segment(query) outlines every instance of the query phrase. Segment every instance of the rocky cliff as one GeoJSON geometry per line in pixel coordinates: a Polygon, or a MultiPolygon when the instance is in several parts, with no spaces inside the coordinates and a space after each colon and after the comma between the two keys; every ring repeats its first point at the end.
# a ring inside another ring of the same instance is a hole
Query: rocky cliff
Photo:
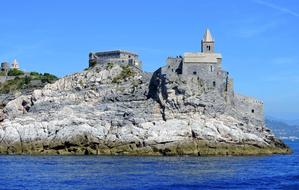
{"type": "Polygon", "coordinates": [[[67,76],[51,84],[46,85],[43,89],[37,90],[28,95],[22,95],[8,102],[2,111],[3,120],[0,124],[0,153],[11,154],[94,154],[117,155],[121,154],[130,155],[239,155],[285,153],[289,153],[290,149],[278,139],[264,126],[264,122],[246,117],[227,102],[223,96],[211,89],[206,88],[202,81],[198,80],[192,81],[179,77],[171,79],[159,74],[159,70],[152,74],[142,72],[135,68],[127,66],[106,64],[107,65],[98,65],[86,71],[67,76]]]}

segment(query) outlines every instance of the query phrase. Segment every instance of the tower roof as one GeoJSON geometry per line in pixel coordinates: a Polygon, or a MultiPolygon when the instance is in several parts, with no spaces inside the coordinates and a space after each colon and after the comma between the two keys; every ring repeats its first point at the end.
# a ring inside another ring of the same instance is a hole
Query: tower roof
{"type": "Polygon", "coordinates": [[[17,65],[18,63],[16,59],[14,59],[12,63],[13,65],[17,65]]]}
{"type": "Polygon", "coordinates": [[[207,28],[202,41],[207,42],[214,42],[214,41],[211,34],[209,29],[207,28]]]}
{"type": "Polygon", "coordinates": [[[12,68],[19,69],[20,68],[18,63],[16,59],[14,59],[12,63],[12,68]]]}

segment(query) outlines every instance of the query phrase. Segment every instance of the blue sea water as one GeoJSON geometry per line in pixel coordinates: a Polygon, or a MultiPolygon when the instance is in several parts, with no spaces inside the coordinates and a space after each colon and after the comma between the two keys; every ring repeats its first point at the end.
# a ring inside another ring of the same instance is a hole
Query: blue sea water
{"type": "Polygon", "coordinates": [[[294,154],[290,155],[256,156],[232,157],[151,157],[101,156],[0,156],[0,189],[90,189],[299,189],[299,141],[294,142],[286,142],[293,148],[294,154]]]}

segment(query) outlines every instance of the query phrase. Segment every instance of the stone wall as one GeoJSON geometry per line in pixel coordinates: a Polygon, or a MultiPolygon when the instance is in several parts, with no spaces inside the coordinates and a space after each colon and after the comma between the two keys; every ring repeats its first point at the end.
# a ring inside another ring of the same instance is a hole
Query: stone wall
{"type": "Polygon", "coordinates": [[[245,96],[239,94],[235,94],[234,99],[234,104],[237,110],[238,110],[244,114],[244,116],[248,117],[249,118],[253,118],[259,120],[264,120],[264,115],[263,102],[255,99],[251,97],[245,96]]]}
{"type": "Polygon", "coordinates": [[[183,66],[183,75],[186,77],[200,79],[204,80],[209,88],[215,88],[219,90],[220,92],[224,92],[226,90],[228,73],[226,71],[222,71],[219,64],[211,63],[184,63],[183,66]]]}
{"type": "MultiPolygon", "coordinates": [[[[92,63],[94,62],[98,64],[105,64],[109,63],[118,64],[127,64],[132,65],[141,69],[142,62],[140,61],[139,60],[138,55],[136,55],[136,54],[124,51],[120,51],[116,50],[118,51],[105,52],[91,53],[89,55],[89,62],[92,63]]],[[[91,64],[90,65],[91,67],[91,64]]]]}
{"type": "Polygon", "coordinates": [[[169,57],[167,58],[167,62],[166,66],[165,66],[161,68],[161,72],[162,74],[166,74],[168,78],[172,78],[180,74],[182,74],[182,70],[183,58],[179,57],[173,58],[175,57],[169,57]]]}

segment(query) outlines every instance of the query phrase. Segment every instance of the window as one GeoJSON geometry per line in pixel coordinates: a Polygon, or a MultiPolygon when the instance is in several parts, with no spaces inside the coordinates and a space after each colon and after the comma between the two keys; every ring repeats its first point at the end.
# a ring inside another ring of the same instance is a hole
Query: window
{"type": "Polygon", "coordinates": [[[251,112],[254,113],[254,109],[252,109],[251,112]]]}
{"type": "Polygon", "coordinates": [[[196,75],[198,73],[195,71],[193,71],[193,75],[196,75]]]}
{"type": "Polygon", "coordinates": [[[214,70],[213,66],[211,64],[210,69],[210,71],[213,72],[214,70]]]}
{"type": "Polygon", "coordinates": [[[213,87],[216,87],[216,83],[217,82],[213,81],[213,87]]]}
{"type": "Polygon", "coordinates": [[[211,48],[208,44],[207,49],[209,52],[211,49],[211,48]]]}

